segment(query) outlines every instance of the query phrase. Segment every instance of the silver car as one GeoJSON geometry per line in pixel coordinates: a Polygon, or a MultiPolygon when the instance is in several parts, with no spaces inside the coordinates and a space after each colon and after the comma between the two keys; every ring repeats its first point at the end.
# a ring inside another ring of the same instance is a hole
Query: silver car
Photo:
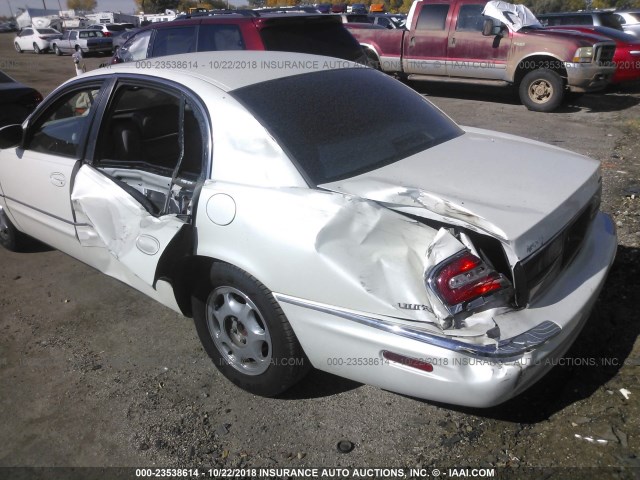
{"type": "Polygon", "coordinates": [[[202,343],[218,369],[231,381],[254,394],[276,396],[293,385],[312,367],[410,396],[483,408],[503,402],[533,384],[564,354],[585,324],[614,258],[617,242],[614,223],[599,210],[602,183],[599,162],[559,148],[500,133],[459,126],[420,95],[383,73],[340,59],[289,53],[245,51],[190,54],[128,63],[78,76],[56,89],[23,124],[0,129],[0,239],[7,248],[17,250],[28,234],[126,283],[180,313],[193,318],[202,343]]]}

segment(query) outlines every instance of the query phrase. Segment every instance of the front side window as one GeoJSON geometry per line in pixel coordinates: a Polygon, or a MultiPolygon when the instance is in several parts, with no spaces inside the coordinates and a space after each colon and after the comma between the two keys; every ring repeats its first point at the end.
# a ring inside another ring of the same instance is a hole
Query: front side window
{"type": "Polygon", "coordinates": [[[142,60],[147,58],[148,48],[152,30],[147,30],[131,37],[120,49],[118,54],[121,60],[125,62],[142,60]]]}
{"type": "Polygon", "coordinates": [[[44,113],[39,118],[30,133],[30,139],[27,143],[27,149],[48,154],[75,158],[79,157],[81,144],[89,119],[89,113],[96,100],[99,90],[96,86],[72,92],[64,96],[44,113]]]}
{"type": "Polygon", "coordinates": [[[418,18],[416,26],[416,30],[432,30],[441,31],[445,29],[446,21],[449,9],[449,4],[432,4],[430,5],[423,5],[418,18]]]}
{"type": "Polygon", "coordinates": [[[456,31],[471,31],[482,32],[485,17],[482,14],[484,5],[467,4],[462,6],[459,11],[456,27],[456,31]]]}

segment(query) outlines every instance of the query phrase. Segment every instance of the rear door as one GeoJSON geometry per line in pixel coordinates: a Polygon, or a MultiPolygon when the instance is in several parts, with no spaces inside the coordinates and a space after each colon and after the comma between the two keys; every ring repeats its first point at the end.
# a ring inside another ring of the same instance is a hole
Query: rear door
{"type": "Polygon", "coordinates": [[[178,88],[150,81],[127,80],[117,84],[102,121],[91,161],[83,162],[74,180],[71,201],[75,216],[78,240],[82,246],[95,251],[94,257],[98,268],[138,287],[136,278],[153,288],[157,279],[162,276],[162,266],[172,265],[193,251],[193,233],[191,223],[196,195],[204,177],[208,146],[205,115],[196,100],[178,88]],[[107,259],[116,265],[104,264],[107,259]]]}
{"type": "Polygon", "coordinates": [[[448,0],[432,0],[428,5],[421,2],[414,29],[407,32],[404,38],[403,53],[403,68],[405,72],[411,74],[433,75],[446,76],[446,62],[449,25],[451,21],[452,2],[448,0]]]}

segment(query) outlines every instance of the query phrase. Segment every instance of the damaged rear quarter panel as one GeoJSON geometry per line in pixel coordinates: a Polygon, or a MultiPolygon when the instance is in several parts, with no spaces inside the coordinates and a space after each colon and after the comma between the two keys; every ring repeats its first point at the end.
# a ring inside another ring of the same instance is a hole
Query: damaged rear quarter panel
{"type": "Polygon", "coordinates": [[[198,209],[197,228],[199,233],[198,254],[219,259],[235,265],[255,276],[274,292],[317,302],[370,313],[434,323],[436,319],[429,310],[407,310],[399,308],[398,303],[430,306],[424,279],[425,270],[429,267],[427,251],[436,234],[435,230],[373,202],[346,195],[294,187],[272,189],[211,181],[202,188],[198,209]],[[208,200],[218,193],[223,193],[233,198],[237,208],[234,221],[222,227],[209,219],[207,209],[208,200]]]}

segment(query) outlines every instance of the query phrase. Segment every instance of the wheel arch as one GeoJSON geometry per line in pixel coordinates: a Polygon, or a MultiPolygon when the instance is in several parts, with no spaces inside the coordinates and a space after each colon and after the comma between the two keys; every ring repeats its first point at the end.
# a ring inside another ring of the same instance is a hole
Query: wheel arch
{"type": "Polygon", "coordinates": [[[520,85],[520,83],[526,74],[537,69],[546,69],[556,72],[563,80],[564,87],[567,83],[567,71],[565,65],[565,61],[549,53],[535,53],[519,60],[515,67],[512,77],[513,77],[513,82],[516,87],[520,85]]]}

